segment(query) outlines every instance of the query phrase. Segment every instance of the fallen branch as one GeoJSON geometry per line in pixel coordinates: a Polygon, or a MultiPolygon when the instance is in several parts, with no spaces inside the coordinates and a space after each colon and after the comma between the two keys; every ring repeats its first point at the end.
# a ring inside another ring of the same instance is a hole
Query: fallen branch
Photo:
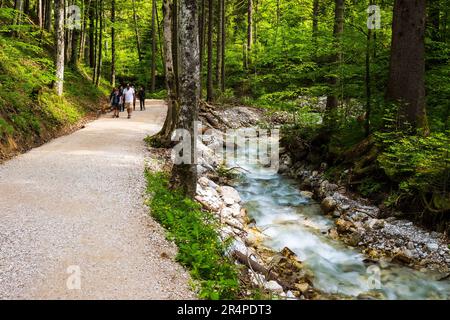
{"type": "Polygon", "coordinates": [[[280,276],[273,271],[269,270],[257,262],[252,259],[248,256],[236,250],[234,250],[232,254],[232,258],[233,257],[240,263],[247,266],[249,268],[255,272],[262,274],[263,274],[268,281],[272,280],[275,281],[281,285],[285,291],[289,290],[291,286],[284,281],[278,278],[280,276]]]}
{"type": "Polygon", "coordinates": [[[250,172],[250,171],[246,169],[241,167],[242,166],[235,166],[235,167],[224,169],[223,170],[224,173],[227,173],[231,171],[236,169],[240,169],[246,171],[246,172],[250,172]]]}

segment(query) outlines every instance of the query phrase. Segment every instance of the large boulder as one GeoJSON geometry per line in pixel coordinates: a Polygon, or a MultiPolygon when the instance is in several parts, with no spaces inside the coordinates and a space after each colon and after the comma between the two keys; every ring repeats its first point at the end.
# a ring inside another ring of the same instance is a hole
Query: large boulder
{"type": "Polygon", "coordinates": [[[311,199],[313,198],[314,194],[313,192],[309,191],[302,190],[304,191],[300,191],[300,195],[304,197],[304,198],[311,199]]]}
{"type": "Polygon", "coordinates": [[[273,280],[271,280],[265,283],[264,284],[265,289],[266,289],[272,292],[282,293],[283,291],[283,287],[277,282],[273,280]]]}
{"type": "Polygon", "coordinates": [[[332,197],[327,197],[323,199],[321,203],[321,208],[324,213],[327,214],[331,213],[336,208],[337,204],[336,200],[332,197]]]}
{"type": "Polygon", "coordinates": [[[237,190],[229,186],[222,186],[218,188],[218,191],[221,196],[226,204],[228,205],[232,205],[234,203],[239,203],[242,201],[241,200],[240,196],[237,190]]]}
{"type": "Polygon", "coordinates": [[[335,221],[338,233],[349,233],[353,231],[353,224],[349,221],[340,218],[335,221]]]}

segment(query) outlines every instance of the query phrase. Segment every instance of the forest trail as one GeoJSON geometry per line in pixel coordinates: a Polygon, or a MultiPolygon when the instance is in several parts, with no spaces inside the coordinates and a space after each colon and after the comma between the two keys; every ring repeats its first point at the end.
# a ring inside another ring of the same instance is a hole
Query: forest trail
{"type": "Polygon", "coordinates": [[[85,128],[67,136],[62,137],[11,160],[0,166],[0,299],[190,299],[195,297],[189,288],[189,277],[186,271],[173,260],[177,248],[165,239],[164,230],[148,216],[148,209],[143,203],[143,194],[145,190],[144,165],[146,149],[143,139],[147,134],[156,133],[163,124],[166,107],[162,101],[146,100],[146,112],[135,111],[131,120],[126,119],[126,113],[121,113],[121,119],[114,119],[108,114],[88,124],[85,128]]]}

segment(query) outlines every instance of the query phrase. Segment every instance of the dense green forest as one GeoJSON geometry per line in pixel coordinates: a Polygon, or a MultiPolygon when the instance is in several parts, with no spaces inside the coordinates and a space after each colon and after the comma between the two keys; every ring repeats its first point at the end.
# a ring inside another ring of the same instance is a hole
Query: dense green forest
{"type": "MultiPolygon", "coordinates": [[[[147,98],[165,99],[168,111],[161,132],[147,140],[152,147],[174,147],[173,134],[176,128],[187,129],[195,146],[194,122],[202,111],[244,106],[261,110],[278,121],[260,123],[261,127],[281,126],[281,145],[295,163],[306,164],[323,173],[324,177],[381,209],[385,218],[390,215],[411,220],[428,229],[449,234],[450,223],[450,0],[75,0],[0,0],[0,160],[4,160],[82,125],[84,120],[108,111],[111,89],[131,83],[136,87],[145,87],[147,98]]],[[[169,175],[146,172],[148,191],[155,197],[150,205],[154,218],[169,230],[180,250],[177,260],[189,267],[194,278],[203,280],[200,297],[213,299],[242,297],[234,264],[222,256],[227,246],[220,242],[214,226],[205,222],[214,219],[204,213],[194,201],[200,176],[197,162],[174,164],[169,175]]]]}
{"type": "MultiPolygon", "coordinates": [[[[447,219],[449,207],[449,85],[449,4],[447,0],[410,3],[403,1],[346,1],[340,0],[280,1],[249,1],[202,0],[195,3],[198,39],[201,98],[210,103],[255,106],[271,110],[285,110],[293,115],[293,122],[284,126],[286,143],[296,144],[300,138],[309,141],[312,149],[308,161],[329,162],[328,175],[347,182],[360,193],[419,216],[433,225],[447,219]]],[[[154,98],[167,96],[173,101],[179,99],[178,77],[183,46],[194,45],[181,42],[181,5],[178,1],[108,0],[61,1],[3,0],[1,4],[1,119],[2,146],[15,143],[10,138],[23,141],[39,135],[42,127],[79,120],[90,101],[101,94],[95,87],[115,86],[128,81],[147,87],[154,98]],[[166,89],[167,70],[173,72],[174,82],[168,81],[169,95],[166,89]],[[92,78],[92,85],[77,83],[81,77],[92,78]],[[60,99],[50,91],[54,86],[60,99]]],[[[177,122],[177,109],[174,114],[172,127],[166,122],[165,131],[166,141],[177,122]]]]}

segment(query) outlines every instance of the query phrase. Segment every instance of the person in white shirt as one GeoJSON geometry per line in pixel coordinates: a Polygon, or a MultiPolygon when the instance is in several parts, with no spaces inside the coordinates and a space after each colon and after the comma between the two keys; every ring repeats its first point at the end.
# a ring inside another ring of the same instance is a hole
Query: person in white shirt
{"type": "Polygon", "coordinates": [[[127,85],[123,92],[123,98],[125,103],[125,107],[127,110],[128,115],[128,119],[132,118],[131,117],[132,111],[132,103],[134,102],[135,98],[135,90],[129,85],[131,84],[127,84],[127,85]]]}

